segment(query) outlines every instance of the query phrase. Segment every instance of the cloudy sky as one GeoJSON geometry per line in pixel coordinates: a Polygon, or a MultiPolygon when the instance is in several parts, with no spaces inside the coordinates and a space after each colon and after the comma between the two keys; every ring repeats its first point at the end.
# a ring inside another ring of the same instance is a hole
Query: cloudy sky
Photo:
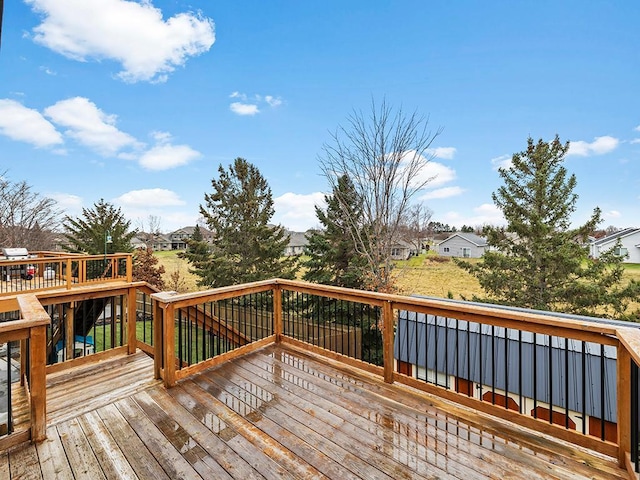
{"type": "Polygon", "coordinates": [[[404,1],[224,1],[18,0],[6,2],[0,54],[0,172],[14,181],[27,180],[38,192],[56,199],[71,216],[103,198],[119,206],[135,224],[151,215],[160,216],[163,231],[196,223],[199,208],[220,164],[227,166],[238,156],[258,166],[272,188],[276,209],[274,221],[296,231],[315,226],[314,208],[328,188],[317,164],[323,145],[354,110],[367,111],[373,99],[425,115],[434,129],[443,128],[430,153],[435,156],[424,175],[436,176],[418,196],[434,213],[432,219],[458,226],[501,222],[490,196],[500,185],[497,168],[508,165],[512,154],[525,149],[528,136],[551,140],[556,133],[572,144],[565,166],[577,176],[579,200],[574,222],[583,222],[597,205],[604,211],[604,225],[640,227],[640,1],[448,2],[404,1]]]}

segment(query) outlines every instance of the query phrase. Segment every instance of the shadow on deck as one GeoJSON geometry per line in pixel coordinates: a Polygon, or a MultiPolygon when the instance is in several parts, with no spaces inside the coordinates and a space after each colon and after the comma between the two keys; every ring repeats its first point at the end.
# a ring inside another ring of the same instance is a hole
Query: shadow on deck
{"type": "Polygon", "coordinates": [[[47,441],[0,454],[0,478],[68,478],[239,479],[262,478],[400,479],[429,478],[473,480],[486,478],[569,479],[605,479],[628,478],[615,460],[402,386],[387,384],[365,373],[339,367],[330,361],[281,345],[273,345],[186,379],[169,390],[153,379],[153,361],[141,353],[47,376],[47,441]]]}

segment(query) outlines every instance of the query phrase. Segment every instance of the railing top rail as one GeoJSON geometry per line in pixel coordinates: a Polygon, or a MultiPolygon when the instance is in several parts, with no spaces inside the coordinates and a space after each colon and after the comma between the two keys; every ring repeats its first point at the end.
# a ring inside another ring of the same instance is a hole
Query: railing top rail
{"type": "Polygon", "coordinates": [[[34,294],[24,294],[7,300],[15,302],[16,310],[20,311],[21,319],[4,322],[0,322],[0,333],[6,333],[30,328],[43,325],[48,325],[50,322],[50,318],[34,294]]]}
{"type": "Polygon", "coordinates": [[[631,356],[636,365],[640,366],[640,330],[635,328],[631,328],[619,327],[617,331],[617,336],[620,341],[624,346],[631,356]]]}
{"type": "Polygon", "coordinates": [[[276,284],[276,279],[267,280],[216,288],[202,291],[179,294],[170,291],[164,292],[154,293],[150,296],[162,305],[167,305],[172,304],[177,308],[195,305],[205,302],[219,300],[237,296],[271,290],[276,284]]]}
{"type": "Polygon", "coordinates": [[[55,262],[59,262],[69,260],[76,261],[89,260],[117,259],[131,257],[133,253],[114,253],[116,254],[98,255],[70,254],[48,257],[33,257],[22,259],[12,260],[4,259],[0,259],[0,266],[22,265],[27,264],[35,264],[55,262]]]}

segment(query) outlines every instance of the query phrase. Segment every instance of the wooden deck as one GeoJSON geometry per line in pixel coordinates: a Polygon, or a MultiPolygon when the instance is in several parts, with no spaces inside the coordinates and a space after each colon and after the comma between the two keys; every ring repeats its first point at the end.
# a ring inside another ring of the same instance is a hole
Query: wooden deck
{"type": "Polygon", "coordinates": [[[34,478],[87,479],[115,478],[176,479],[328,478],[333,479],[504,479],[508,478],[545,479],[607,479],[628,478],[613,460],[408,389],[389,385],[367,374],[342,369],[329,362],[289,348],[271,346],[179,383],[169,391],[152,379],[152,361],[142,353],[48,376],[48,440],[36,446],[28,446],[0,455],[0,479],[34,478]]]}

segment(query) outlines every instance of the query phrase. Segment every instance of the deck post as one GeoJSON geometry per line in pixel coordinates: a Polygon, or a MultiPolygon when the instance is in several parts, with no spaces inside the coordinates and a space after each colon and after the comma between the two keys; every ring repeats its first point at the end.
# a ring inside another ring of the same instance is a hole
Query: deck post
{"type": "Polygon", "coordinates": [[[169,303],[164,310],[163,332],[164,354],[164,384],[166,388],[170,388],[174,386],[176,381],[175,375],[176,371],[175,340],[175,309],[173,304],[169,303]]]}
{"type": "Polygon", "coordinates": [[[70,258],[69,257],[66,261],[66,287],[69,291],[71,289],[72,277],[72,263],[70,258]]]}
{"type": "Polygon", "coordinates": [[[391,301],[386,301],[383,305],[382,313],[383,319],[383,345],[384,379],[385,383],[393,383],[394,363],[394,325],[393,306],[391,301]]]}
{"type": "Polygon", "coordinates": [[[127,295],[127,329],[128,334],[127,338],[128,348],[128,354],[133,354],[136,352],[137,344],[136,316],[137,312],[137,292],[136,288],[129,288],[127,295]]]}
{"type": "Polygon", "coordinates": [[[163,339],[164,312],[159,301],[154,299],[153,301],[153,337],[154,359],[154,379],[162,379],[163,360],[164,356],[163,339]]]}
{"type": "Polygon", "coordinates": [[[282,308],[282,290],[280,285],[275,285],[273,291],[274,324],[273,328],[277,343],[281,342],[283,333],[283,324],[282,319],[283,315],[282,308]]]}
{"type": "Polygon", "coordinates": [[[133,281],[132,268],[132,256],[130,253],[127,257],[126,264],[126,270],[127,282],[131,282],[133,281]]]}
{"type": "Polygon", "coordinates": [[[627,452],[631,451],[631,383],[631,356],[625,346],[619,343],[617,350],[617,396],[618,452],[618,462],[621,467],[625,469],[627,452]]]}
{"type": "Polygon", "coordinates": [[[31,441],[38,442],[46,439],[46,328],[46,324],[30,328],[30,377],[29,381],[30,395],[31,431],[31,441]]]}

